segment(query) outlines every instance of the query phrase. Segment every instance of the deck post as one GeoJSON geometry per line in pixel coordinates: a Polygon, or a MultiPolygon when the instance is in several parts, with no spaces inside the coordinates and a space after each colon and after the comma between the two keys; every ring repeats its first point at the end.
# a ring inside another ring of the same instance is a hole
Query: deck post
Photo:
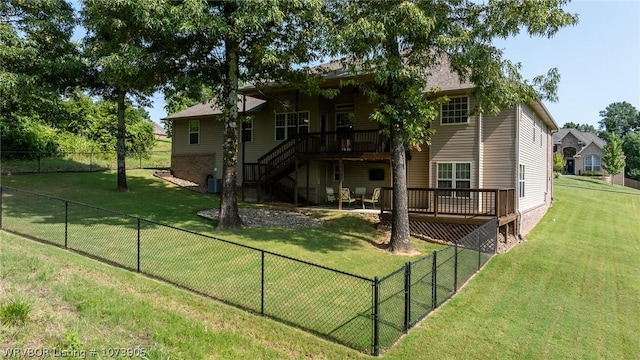
{"type": "Polygon", "coordinates": [[[294,201],[295,207],[299,207],[298,198],[298,159],[297,154],[294,158],[295,166],[295,170],[294,189],[294,201]]]}
{"type": "Polygon", "coordinates": [[[436,189],[437,190],[433,190],[434,198],[434,217],[436,217],[438,216],[439,202],[438,190],[436,189]]]}
{"type": "Polygon", "coordinates": [[[342,191],[344,174],[343,173],[343,164],[342,159],[340,159],[338,165],[339,163],[339,180],[338,195],[339,199],[338,204],[338,210],[342,210],[342,191]]]}

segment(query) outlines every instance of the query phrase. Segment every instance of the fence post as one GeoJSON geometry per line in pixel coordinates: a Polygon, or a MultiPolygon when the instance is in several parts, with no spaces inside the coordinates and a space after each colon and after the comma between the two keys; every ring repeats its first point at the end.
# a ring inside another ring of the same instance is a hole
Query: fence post
{"type": "Polygon", "coordinates": [[[482,228],[479,228],[475,230],[476,234],[476,238],[478,255],[478,270],[480,270],[481,266],[481,243],[480,232],[482,231],[477,231],[482,228]]]}
{"type": "Polygon", "coordinates": [[[379,309],[379,288],[380,282],[377,276],[374,279],[372,286],[373,286],[373,312],[372,316],[373,324],[373,356],[379,356],[379,309]]]}
{"type": "Polygon", "coordinates": [[[404,325],[403,329],[404,333],[407,333],[410,325],[411,319],[410,312],[411,314],[411,262],[405,262],[405,270],[404,274],[405,278],[404,288],[405,297],[404,302],[405,300],[404,319],[404,325]]]}
{"type": "Polygon", "coordinates": [[[142,152],[139,152],[139,169],[142,169],[142,152]]]}
{"type": "Polygon", "coordinates": [[[261,307],[260,312],[263,317],[264,315],[265,292],[265,254],[264,250],[261,250],[261,307]]]}
{"type": "Polygon", "coordinates": [[[40,151],[38,151],[37,154],[38,169],[38,173],[41,173],[41,159],[42,155],[40,151]]]}
{"type": "Polygon", "coordinates": [[[435,310],[437,303],[437,277],[436,273],[437,269],[437,255],[436,251],[433,252],[432,273],[432,309],[435,310]]]}
{"type": "Polygon", "coordinates": [[[140,273],[141,269],[140,265],[141,253],[141,222],[140,218],[137,218],[137,272],[140,273]]]}
{"type": "Polygon", "coordinates": [[[64,242],[64,248],[67,249],[68,247],[68,201],[65,201],[65,223],[64,242]]]}
{"type": "Polygon", "coordinates": [[[90,162],[89,171],[92,172],[92,168],[93,160],[92,162],[93,154],[93,150],[91,150],[90,153],[90,162]]]}
{"type": "Polygon", "coordinates": [[[454,244],[454,252],[455,250],[454,257],[454,293],[457,293],[458,264],[458,245],[457,240],[454,244]]]}

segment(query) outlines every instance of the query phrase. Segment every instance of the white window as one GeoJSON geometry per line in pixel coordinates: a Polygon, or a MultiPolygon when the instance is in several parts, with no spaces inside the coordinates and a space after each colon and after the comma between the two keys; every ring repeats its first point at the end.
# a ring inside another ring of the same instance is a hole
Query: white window
{"type": "MultiPolygon", "coordinates": [[[[437,163],[437,188],[467,189],[471,188],[471,163],[437,163]]],[[[447,191],[442,191],[438,194],[442,196],[467,197],[471,196],[469,192],[461,191],[454,192],[447,191]]]]}
{"type": "Polygon", "coordinates": [[[601,158],[595,155],[590,155],[586,157],[585,156],[584,165],[584,171],[589,172],[594,172],[601,171],[601,158]]]}
{"type": "Polygon", "coordinates": [[[194,120],[189,122],[189,143],[190,145],[195,144],[199,144],[200,134],[200,124],[199,120],[194,120]]]}
{"type": "Polygon", "coordinates": [[[243,121],[242,124],[242,141],[247,142],[252,142],[253,140],[253,120],[248,120],[250,121],[243,121]]]}
{"type": "Polygon", "coordinates": [[[441,124],[464,124],[468,123],[468,99],[467,95],[462,97],[453,97],[446,103],[441,104],[441,124]]]}
{"type": "Polygon", "coordinates": [[[309,133],[309,111],[300,111],[302,112],[277,113],[275,119],[275,140],[285,140],[293,137],[298,133],[309,133]]]}
{"type": "Polygon", "coordinates": [[[519,167],[519,185],[518,189],[519,193],[519,197],[521,198],[525,196],[525,165],[520,164],[519,167]]]}

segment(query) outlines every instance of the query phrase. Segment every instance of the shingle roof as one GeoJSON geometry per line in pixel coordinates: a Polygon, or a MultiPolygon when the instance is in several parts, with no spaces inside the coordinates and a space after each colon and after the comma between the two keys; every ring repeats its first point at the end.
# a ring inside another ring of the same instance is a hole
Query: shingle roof
{"type": "Polygon", "coordinates": [[[166,131],[164,127],[154,122],[153,121],[154,133],[156,135],[165,136],[167,135],[166,131]]]}
{"type": "MultiPolygon", "coordinates": [[[[170,115],[164,118],[166,120],[171,120],[196,117],[219,115],[222,114],[221,109],[211,100],[204,103],[198,104],[170,115]]],[[[250,96],[246,96],[246,112],[258,112],[266,102],[265,100],[255,98],[250,96]]],[[[238,104],[238,111],[243,111],[243,96],[238,96],[239,101],[238,104]]]]}
{"type": "Polygon", "coordinates": [[[573,128],[562,128],[553,134],[552,137],[554,144],[561,143],[565,136],[566,136],[570,133],[574,136],[580,141],[584,143],[583,149],[592,143],[599,147],[602,150],[607,143],[595,134],[590,132],[583,132],[573,128]]]}

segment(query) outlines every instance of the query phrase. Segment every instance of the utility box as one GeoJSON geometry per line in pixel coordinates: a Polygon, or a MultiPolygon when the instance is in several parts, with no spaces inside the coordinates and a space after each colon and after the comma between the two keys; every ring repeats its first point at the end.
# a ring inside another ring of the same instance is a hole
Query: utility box
{"type": "Polygon", "coordinates": [[[211,177],[210,177],[208,178],[207,179],[207,184],[208,192],[211,193],[220,193],[222,189],[222,180],[211,177]]]}

